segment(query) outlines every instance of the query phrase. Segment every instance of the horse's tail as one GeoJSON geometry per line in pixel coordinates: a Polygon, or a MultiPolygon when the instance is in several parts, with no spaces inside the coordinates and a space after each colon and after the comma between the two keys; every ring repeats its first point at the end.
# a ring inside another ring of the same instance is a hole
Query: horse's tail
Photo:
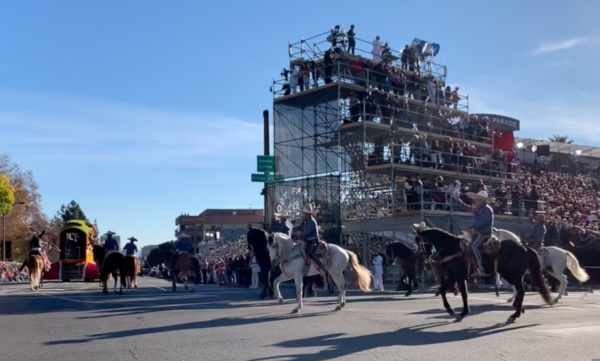
{"type": "Polygon", "coordinates": [[[191,257],[191,261],[193,268],[193,274],[194,284],[196,285],[200,284],[201,280],[201,268],[199,259],[195,257],[191,257]]]}
{"type": "Polygon", "coordinates": [[[346,250],[349,257],[349,261],[351,268],[352,272],[357,276],[357,285],[361,291],[366,292],[371,292],[371,287],[372,279],[370,271],[366,268],[359,264],[357,255],[353,251],[346,250]]]}
{"type": "Polygon", "coordinates": [[[548,289],[542,277],[541,265],[536,251],[529,247],[526,247],[527,252],[528,256],[528,268],[533,282],[538,289],[538,291],[544,300],[547,304],[552,305],[552,300],[548,289]]]}
{"type": "Polygon", "coordinates": [[[569,251],[565,251],[565,252],[567,256],[567,266],[568,268],[576,279],[581,282],[585,282],[589,280],[589,276],[587,272],[580,266],[578,261],[576,257],[570,252],[569,251]]]}

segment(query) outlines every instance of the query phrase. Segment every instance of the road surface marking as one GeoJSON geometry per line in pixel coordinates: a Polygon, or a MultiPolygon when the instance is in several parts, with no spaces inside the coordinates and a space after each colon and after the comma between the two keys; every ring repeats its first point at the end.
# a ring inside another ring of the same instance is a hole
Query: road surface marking
{"type": "Polygon", "coordinates": [[[167,292],[167,289],[161,287],[155,286],[151,286],[157,289],[159,289],[163,291],[167,292]]]}
{"type": "Polygon", "coordinates": [[[563,328],[547,330],[536,330],[536,332],[553,334],[567,336],[593,336],[600,335],[600,326],[582,326],[584,327],[579,327],[563,328]]]}

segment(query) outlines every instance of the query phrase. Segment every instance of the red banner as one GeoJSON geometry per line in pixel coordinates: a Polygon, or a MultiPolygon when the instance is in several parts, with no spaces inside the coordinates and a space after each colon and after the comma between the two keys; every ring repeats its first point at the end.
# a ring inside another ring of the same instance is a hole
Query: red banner
{"type": "Polygon", "coordinates": [[[509,150],[514,149],[515,145],[514,140],[514,136],[512,131],[507,131],[503,133],[498,133],[497,131],[494,137],[494,150],[509,150]]]}

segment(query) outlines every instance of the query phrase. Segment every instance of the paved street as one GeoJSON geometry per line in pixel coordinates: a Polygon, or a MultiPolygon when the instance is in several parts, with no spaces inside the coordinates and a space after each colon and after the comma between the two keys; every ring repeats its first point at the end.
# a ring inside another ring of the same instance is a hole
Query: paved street
{"type": "MultiPolygon", "coordinates": [[[[368,295],[350,291],[348,306],[340,312],[333,312],[333,297],[309,298],[300,314],[291,316],[292,300],[281,305],[273,301],[257,301],[255,290],[202,286],[193,293],[183,291],[173,294],[164,280],[142,278],[139,289],[125,291],[124,295],[102,295],[97,283],[48,283],[42,292],[34,294],[24,285],[0,286],[0,325],[1,359],[6,361],[39,360],[142,360],[146,361],[193,360],[462,360],[589,360],[600,357],[600,294],[571,293],[556,307],[540,306],[541,298],[534,293],[526,296],[526,313],[514,325],[502,325],[513,309],[504,301],[510,296],[505,292],[499,299],[490,293],[474,293],[470,295],[471,315],[461,323],[452,323],[452,319],[443,312],[440,298],[434,298],[432,294],[418,294],[408,298],[393,292],[376,293],[368,295]]],[[[460,298],[450,295],[450,302],[459,309],[460,298]]]]}

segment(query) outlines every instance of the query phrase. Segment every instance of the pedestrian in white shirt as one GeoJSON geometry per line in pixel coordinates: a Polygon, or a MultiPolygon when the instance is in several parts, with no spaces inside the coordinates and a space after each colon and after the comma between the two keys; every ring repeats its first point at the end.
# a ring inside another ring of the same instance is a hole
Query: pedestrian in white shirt
{"type": "Polygon", "coordinates": [[[381,48],[380,37],[378,36],[376,36],[376,38],[373,42],[372,54],[373,56],[373,61],[378,63],[379,62],[381,61],[381,48]]]}
{"type": "Polygon", "coordinates": [[[298,83],[298,79],[300,75],[298,68],[295,65],[292,70],[289,84],[291,91],[292,94],[295,94],[297,91],[298,83]]]}
{"type": "Polygon", "coordinates": [[[373,282],[373,290],[377,290],[384,291],[383,280],[383,262],[384,260],[380,250],[379,249],[373,259],[372,263],[374,267],[373,282]]]}
{"type": "Polygon", "coordinates": [[[250,265],[252,272],[252,282],[250,288],[258,288],[259,286],[259,276],[260,268],[254,255],[253,253],[251,260],[250,265]]]}

